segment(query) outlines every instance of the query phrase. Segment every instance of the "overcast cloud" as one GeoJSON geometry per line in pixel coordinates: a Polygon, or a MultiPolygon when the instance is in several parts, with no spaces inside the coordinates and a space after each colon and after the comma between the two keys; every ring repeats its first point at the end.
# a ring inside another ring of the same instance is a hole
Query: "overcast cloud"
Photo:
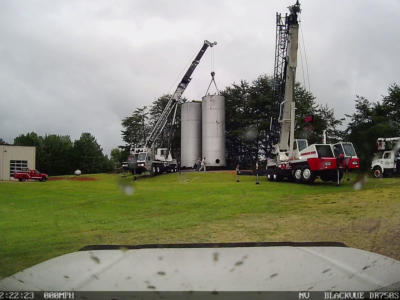
{"type": "MultiPolygon", "coordinates": [[[[273,74],[275,32],[275,12],[285,12],[293,0],[167,0],[107,1],[1,0],[0,6],[0,137],[11,143],[16,135],[32,131],[42,134],[55,134],[70,135],[74,140],[83,132],[92,132],[107,154],[113,148],[121,144],[121,119],[127,116],[137,107],[149,104],[163,94],[172,92],[188,64],[201,47],[204,39],[219,42],[214,50],[216,78],[220,89],[242,79],[252,81],[262,74],[273,74]]],[[[310,86],[318,102],[333,107],[337,117],[353,112],[355,95],[362,95],[372,100],[379,100],[391,83],[400,82],[399,56],[400,52],[400,1],[396,0],[312,0],[304,0],[302,6],[301,23],[308,63],[310,86]]],[[[189,99],[201,99],[210,80],[211,62],[211,51],[208,51],[193,76],[193,80],[183,96],[189,99]]],[[[303,82],[301,60],[299,55],[298,81],[303,82]]],[[[304,48],[301,40],[302,54],[304,48]]]]}

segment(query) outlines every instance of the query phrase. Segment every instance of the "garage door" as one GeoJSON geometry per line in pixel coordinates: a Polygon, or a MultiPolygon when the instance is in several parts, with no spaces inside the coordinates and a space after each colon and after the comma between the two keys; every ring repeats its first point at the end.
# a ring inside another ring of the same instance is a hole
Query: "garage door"
{"type": "Polygon", "coordinates": [[[10,160],[10,177],[13,177],[14,172],[19,171],[26,170],[28,166],[28,164],[27,160],[10,160]]]}

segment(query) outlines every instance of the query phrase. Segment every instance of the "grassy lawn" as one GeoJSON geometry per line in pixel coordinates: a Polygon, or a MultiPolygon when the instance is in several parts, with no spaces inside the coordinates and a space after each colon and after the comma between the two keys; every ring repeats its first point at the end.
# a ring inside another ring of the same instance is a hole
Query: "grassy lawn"
{"type": "Polygon", "coordinates": [[[383,254],[400,260],[400,178],[368,180],[361,190],[353,190],[354,179],[340,186],[318,182],[311,186],[288,183],[272,183],[262,180],[260,185],[255,185],[254,177],[242,176],[240,184],[235,182],[235,175],[228,173],[210,173],[193,173],[172,174],[151,178],[142,178],[133,183],[131,177],[123,178],[119,175],[93,175],[93,181],[59,180],[45,182],[0,182],[0,277],[5,277],[30,266],[56,256],[75,251],[88,244],[129,244],[162,243],[265,241],[341,241],[350,246],[383,254]]]}

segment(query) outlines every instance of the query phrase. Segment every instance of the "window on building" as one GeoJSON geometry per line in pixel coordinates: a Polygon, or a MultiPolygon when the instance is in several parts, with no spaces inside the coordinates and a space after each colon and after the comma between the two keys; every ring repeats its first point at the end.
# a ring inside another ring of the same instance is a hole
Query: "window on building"
{"type": "Polygon", "coordinates": [[[28,164],[27,160],[10,160],[10,177],[13,177],[14,172],[18,171],[22,171],[27,170],[28,164]]]}

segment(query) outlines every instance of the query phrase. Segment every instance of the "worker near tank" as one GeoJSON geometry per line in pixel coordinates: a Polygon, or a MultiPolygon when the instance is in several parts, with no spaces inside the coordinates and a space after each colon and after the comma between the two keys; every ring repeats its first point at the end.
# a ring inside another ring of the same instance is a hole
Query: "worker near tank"
{"type": "Polygon", "coordinates": [[[201,158],[198,158],[195,163],[195,171],[199,171],[201,166],[201,158]]]}
{"type": "Polygon", "coordinates": [[[201,162],[201,166],[199,170],[200,171],[204,170],[205,173],[206,171],[206,166],[205,159],[207,158],[204,157],[201,162]]]}

